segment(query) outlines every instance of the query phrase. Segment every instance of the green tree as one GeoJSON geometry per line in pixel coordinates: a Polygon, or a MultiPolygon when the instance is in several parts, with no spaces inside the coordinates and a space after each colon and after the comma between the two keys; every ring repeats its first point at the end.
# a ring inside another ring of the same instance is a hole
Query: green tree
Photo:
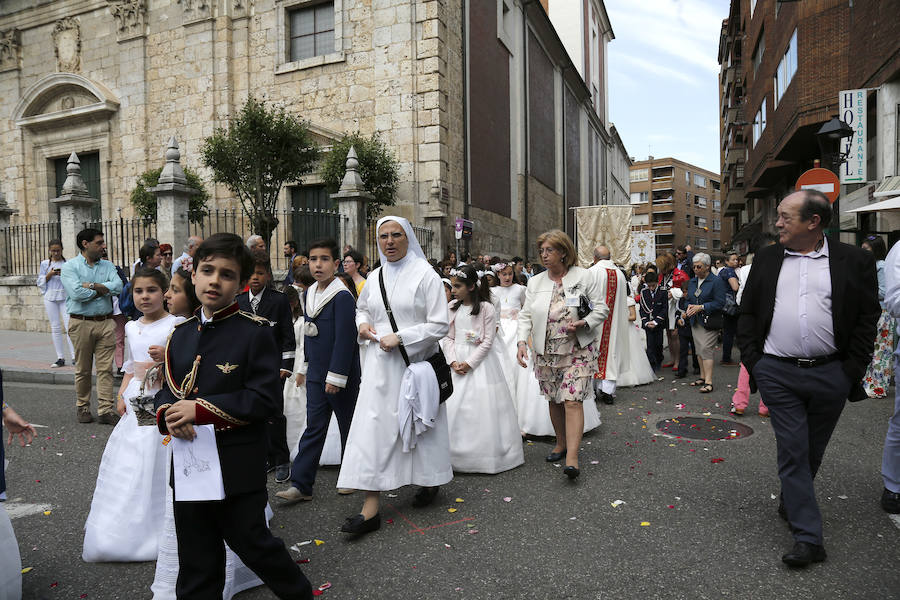
{"type": "Polygon", "coordinates": [[[364,183],[366,190],[374,196],[373,200],[367,204],[367,217],[372,218],[377,217],[385,206],[394,206],[399,176],[398,163],[393,154],[376,133],[367,138],[357,133],[347,134],[333,144],[331,151],[324,160],[321,175],[326,187],[330,193],[337,193],[346,170],[346,158],[351,146],[355,147],[359,163],[358,172],[364,183]]]}
{"type": "MultiPolygon", "coordinates": [[[[146,171],[139,177],[135,187],[131,192],[130,201],[139,215],[156,223],[157,215],[157,202],[156,195],[149,189],[158,185],[158,180],[163,167],[146,171]]],[[[209,195],[200,176],[194,171],[188,167],[183,167],[188,185],[199,191],[189,198],[188,216],[191,223],[199,223],[208,213],[207,203],[209,195]]]]}
{"type": "Polygon", "coordinates": [[[301,183],[303,177],[313,169],[319,157],[319,150],[305,124],[281,108],[270,108],[251,95],[228,128],[217,128],[200,149],[203,163],[213,171],[214,180],[223,184],[238,197],[254,233],[263,237],[268,248],[272,233],[278,225],[275,209],[279,193],[284,184],[291,182],[301,183]]]}

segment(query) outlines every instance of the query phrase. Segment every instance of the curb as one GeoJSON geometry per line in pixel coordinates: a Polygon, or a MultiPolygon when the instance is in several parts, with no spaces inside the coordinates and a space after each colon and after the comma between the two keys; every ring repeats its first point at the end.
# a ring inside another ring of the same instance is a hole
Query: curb
{"type": "MultiPolygon", "coordinates": [[[[42,371],[26,370],[19,368],[9,368],[0,366],[3,372],[3,381],[9,383],[24,383],[48,385],[59,385],[74,386],[75,380],[75,373],[58,373],[42,371]]],[[[114,386],[121,382],[121,377],[114,376],[114,386]]],[[[92,386],[96,386],[96,376],[92,376],[92,386]]]]}

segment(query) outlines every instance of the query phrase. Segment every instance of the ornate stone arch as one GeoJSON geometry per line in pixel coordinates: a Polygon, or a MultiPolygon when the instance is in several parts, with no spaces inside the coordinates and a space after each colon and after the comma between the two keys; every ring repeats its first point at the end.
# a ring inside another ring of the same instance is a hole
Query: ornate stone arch
{"type": "MultiPolygon", "coordinates": [[[[22,163],[25,169],[27,214],[29,220],[44,220],[55,217],[55,209],[50,206],[50,201],[55,195],[55,173],[52,162],[71,153],[99,152],[102,196],[110,194],[110,174],[109,165],[112,158],[112,133],[119,108],[119,99],[105,86],[74,73],[54,73],[42,78],[24,92],[13,110],[12,117],[22,136],[22,163]]],[[[111,210],[110,203],[101,198],[105,214],[111,210]]]]}

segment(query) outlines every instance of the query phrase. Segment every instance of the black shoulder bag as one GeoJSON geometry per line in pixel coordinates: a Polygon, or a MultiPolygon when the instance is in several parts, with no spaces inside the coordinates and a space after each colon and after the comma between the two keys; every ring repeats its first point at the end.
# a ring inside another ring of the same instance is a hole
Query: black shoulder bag
{"type": "MultiPolygon", "coordinates": [[[[453,394],[453,388],[451,372],[450,368],[446,361],[446,357],[439,345],[437,352],[424,360],[430,364],[436,375],[439,391],[439,403],[443,403],[453,394]]],[[[398,329],[387,295],[383,279],[383,272],[379,270],[379,285],[386,311],[392,327],[392,331],[396,334],[398,329]]],[[[407,367],[411,364],[405,348],[402,343],[398,347],[407,367]]]]}

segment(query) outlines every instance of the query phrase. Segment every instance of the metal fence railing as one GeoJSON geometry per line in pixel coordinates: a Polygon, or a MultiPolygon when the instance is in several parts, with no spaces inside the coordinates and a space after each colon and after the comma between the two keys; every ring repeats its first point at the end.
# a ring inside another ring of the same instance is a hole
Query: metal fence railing
{"type": "MultiPolygon", "coordinates": [[[[12,225],[0,230],[5,244],[6,267],[8,275],[34,275],[38,273],[41,261],[49,257],[49,241],[61,238],[59,222],[12,225]]],[[[63,255],[71,257],[75,252],[74,241],[68,243],[63,255]]]]}
{"type": "Polygon", "coordinates": [[[156,223],[151,218],[139,218],[127,219],[120,218],[84,223],[83,227],[92,227],[102,232],[107,246],[107,259],[123,269],[125,273],[131,275],[130,266],[138,260],[140,249],[146,239],[157,237],[156,223]]]}
{"type": "MultiPolygon", "coordinates": [[[[413,226],[413,231],[427,258],[441,260],[441,252],[439,248],[434,248],[434,231],[426,227],[413,226]]],[[[370,266],[379,260],[377,241],[376,236],[376,219],[371,219],[367,221],[366,246],[364,253],[369,261],[370,266]]]]}

